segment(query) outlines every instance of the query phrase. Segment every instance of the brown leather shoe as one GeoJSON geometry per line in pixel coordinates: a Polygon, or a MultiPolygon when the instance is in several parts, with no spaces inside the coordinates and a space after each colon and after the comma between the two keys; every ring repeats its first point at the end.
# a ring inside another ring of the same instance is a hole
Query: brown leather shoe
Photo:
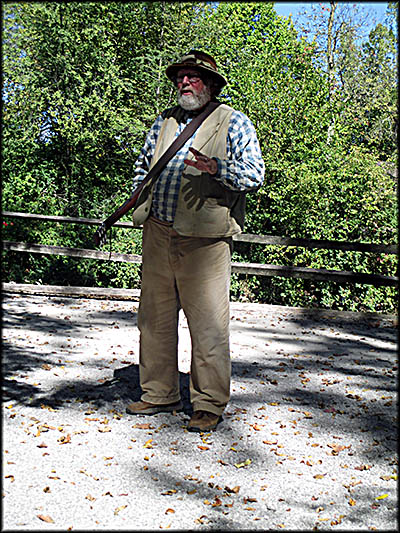
{"type": "Polygon", "coordinates": [[[127,406],[126,411],[128,414],[137,415],[153,415],[159,413],[166,412],[181,411],[183,407],[182,402],[180,401],[170,404],[162,404],[164,405],[156,404],[148,403],[150,402],[141,401],[131,403],[127,406]]]}
{"type": "Polygon", "coordinates": [[[202,410],[199,410],[194,412],[187,426],[187,430],[190,432],[207,432],[216,429],[217,425],[222,421],[222,417],[213,413],[202,410]]]}

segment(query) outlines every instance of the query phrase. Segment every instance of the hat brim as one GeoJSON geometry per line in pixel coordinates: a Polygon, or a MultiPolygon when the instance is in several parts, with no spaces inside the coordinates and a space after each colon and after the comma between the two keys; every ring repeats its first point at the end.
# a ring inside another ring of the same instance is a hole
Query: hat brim
{"type": "Polygon", "coordinates": [[[227,84],[227,80],[220,74],[214,70],[205,66],[194,63],[186,62],[181,63],[175,63],[171,65],[167,68],[165,72],[168,78],[174,83],[175,83],[178,71],[183,68],[193,68],[205,73],[207,75],[212,77],[217,80],[221,88],[227,84]]]}

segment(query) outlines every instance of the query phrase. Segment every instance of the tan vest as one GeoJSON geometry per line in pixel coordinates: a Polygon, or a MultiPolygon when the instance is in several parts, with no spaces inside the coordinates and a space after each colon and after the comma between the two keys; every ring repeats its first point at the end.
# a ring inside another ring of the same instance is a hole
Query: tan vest
{"type": "MultiPolygon", "coordinates": [[[[173,227],[180,235],[186,236],[209,237],[227,237],[241,232],[244,219],[244,193],[231,191],[207,174],[187,165],[182,175],[178,200],[173,227]],[[233,217],[231,212],[235,210],[240,212],[240,216],[233,217]]],[[[226,105],[222,104],[202,123],[198,130],[192,146],[208,157],[226,158],[226,144],[229,122],[233,109],[226,105]]],[[[173,141],[179,124],[173,115],[164,120],[152,160],[150,169],[173,141]]],[[[142,191],[133,214],[133,221],[135,225],[140,225],[145,221],[150,213],[154,183],[150,182],[142,191]]],[[[190,152],[187,158],[194,158],[190,152]]]]}

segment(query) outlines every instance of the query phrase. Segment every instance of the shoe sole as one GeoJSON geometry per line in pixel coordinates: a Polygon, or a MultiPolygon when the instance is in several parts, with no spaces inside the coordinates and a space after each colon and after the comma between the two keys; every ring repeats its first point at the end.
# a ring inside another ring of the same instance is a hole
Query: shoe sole
{"type": "Polygon", "coordinates": [[[205,428],[201,428],[194,426],[187,426],[186,430],[190,432],[203,433],[215,430],[220,423],[222,422],[222,418],[220,418],[217,423],[212,425],[205,428]]]}
{"type": "Polygon", "coordinates": [[[166,412],[167,413],[169,412],[180,411],[184,408],[183,407],[182,403],[181,403],[177,405],[154,407],[138,411],[134,411],[129,409],[129,407],[126,408],[126,412],[129,414],[134,415],[152,415],[166,412]]]}

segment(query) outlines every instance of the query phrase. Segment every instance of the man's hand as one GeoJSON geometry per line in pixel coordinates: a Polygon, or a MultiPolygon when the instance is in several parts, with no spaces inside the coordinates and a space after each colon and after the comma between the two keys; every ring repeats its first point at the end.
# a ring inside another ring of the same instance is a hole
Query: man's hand
{"type": "Polygon", "coordinates": [[[201,171],[205,171],[211,175],[215,175],[217,173],[218,167],[216,160],[208,157],[204,155],[200,152],[193,148],[189,148],[189,151],[193,153],[195,160],[191,160],[185,159],[184,162],[186,165],[194,167],[201,171]]]}

